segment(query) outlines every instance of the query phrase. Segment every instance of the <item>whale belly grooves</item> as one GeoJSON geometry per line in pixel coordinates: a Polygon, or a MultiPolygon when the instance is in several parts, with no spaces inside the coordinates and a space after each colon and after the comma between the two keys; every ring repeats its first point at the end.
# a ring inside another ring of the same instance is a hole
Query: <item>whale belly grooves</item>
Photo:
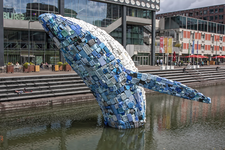
{"type": "Polygon", "coordinates": [[[58,15],[45,13],[39,16],[39,21],[47,33],[54,41],[56,45],[61,51],[65,59],[76,73],[80,76],[85,83],[91,90],[97,101],[101,109],[104,119],[104,123],[114,128],[122,129],[135,128],[143,126],[146,120],[146,101],[144,87],[158,92],[180,97],[191,100],[208,103],[211,103],[211,99],[198,92],[198,91],[190,88],[178,82],[170,80],[149,74],[139,73],[132,60],[124,48],[108,34],[105,31],[83,21],[72,18],[64,17],[58,15]]]}

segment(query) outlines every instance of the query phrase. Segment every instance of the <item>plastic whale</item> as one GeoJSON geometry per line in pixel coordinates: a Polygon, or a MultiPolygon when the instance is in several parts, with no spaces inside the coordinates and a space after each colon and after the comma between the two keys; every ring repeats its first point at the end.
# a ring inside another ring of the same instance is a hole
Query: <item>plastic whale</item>
{"type": "Polygon", "coordinates": [[[143,126],[146,120],[146,102],[144,88],[190,100],[207,103],[211,103],[211,99],[198,92],[198,91],[178,82],[166,79],[158,76],[145,73],[139,73],[131,58],[121,44],[120,44],[103,30],[97,27],[78,19],[65,17],[58,15],[46,13],[39,16],[39,21],[47,33],[61,51],[65,59],[72,68],[83,80],[90,89],[95,97],[99,105],[103,115],[105,125],[115,128],[122,129],[135,128],[143,126]]]}

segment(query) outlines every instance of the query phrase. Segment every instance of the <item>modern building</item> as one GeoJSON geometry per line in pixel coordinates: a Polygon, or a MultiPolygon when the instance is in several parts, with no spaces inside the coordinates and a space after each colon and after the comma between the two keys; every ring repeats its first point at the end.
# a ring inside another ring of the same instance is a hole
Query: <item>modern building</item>
{"type": "Polygon", "coordinates": [[[157,19],[169,17],[174,16],[178,16],[176,15],[183,16],[192,17],[198,19],[206,20],[215,22],[223,24],[225,24],[225,2],[224,4],[211,6],[205,7],[196,8],[184,10],[170,12],[157,14],[156,17],[157,19]]]}
{"type": "MultiPolygon", "coordinates": [[[[210,59],[214,56],[218,56],[225,55],[225,25],[223,24],[193,18],[184,16],[171,16],[173,17],[169,17],[161,18],[159,24],[159,32],[157,33],[157,37],[171,37],[173,38],[173,46],[174,46],[178,43],[182,46],[180,48],[174,47],[174,51],[175,51],[178,57],[184,58],[184,57],[190,55],[188,54],[189,42],[190,44],[190,51],[192,51],[192,46],[194,42],[194,54],[198,54],[201,55],[206,56],[210,59]]],[[[156,48],[156,57],[164,57],[164,55],[159,53],[157,49],[159,48],[156,48]]],[[[159,39],[157,38],[156,39],[156,43],[159,43],[159,39]]]]}
{"type": "Polygon", "coordinates": [[[160,0],[4,0],[0,2],[0,14],[0,66],[8,63],[6,62],[16,62],[23,63],[30,60],[32,63],[39,64],[42,62],[47,62],[51,65],[63,60],[59,51],[55,46],[52,41],[44,31],[42,27],[37,20],[39,15],[43,13],[51,13],[60,14],[64,16],[72,17],[80,19],[97,26],[103,29],[117,40],[126,48],[134,60],[140,60],[141,63],[149,65],[151,59],[151,64],[154,65],[155,35],[155,12],[160,9],[160,0]],[[152,43],[150,46],[148,40],[151,39],[152,43]],[[135,45],[139,50],[134,50],[135,45]],[[141,51],[143,48],[146,51],[141,51]]]}

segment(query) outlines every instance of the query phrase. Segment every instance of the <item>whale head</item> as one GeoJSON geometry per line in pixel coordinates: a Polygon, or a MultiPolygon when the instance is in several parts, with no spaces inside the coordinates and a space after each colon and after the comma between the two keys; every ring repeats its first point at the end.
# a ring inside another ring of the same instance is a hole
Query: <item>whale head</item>
{"type": "Polygon", "coordinates": [[[66,19],[60,15],[51,14],[49,13],[44,13],[46,14],[41,14],[38,18],[43,27],[46,32],[55,43],[55,44],[59,49],[67,47],[75,42],[81,42],[80,39],[84,35],[83,33],[88,31],[81,32],[83,31],[79,25],[66,19]]]}

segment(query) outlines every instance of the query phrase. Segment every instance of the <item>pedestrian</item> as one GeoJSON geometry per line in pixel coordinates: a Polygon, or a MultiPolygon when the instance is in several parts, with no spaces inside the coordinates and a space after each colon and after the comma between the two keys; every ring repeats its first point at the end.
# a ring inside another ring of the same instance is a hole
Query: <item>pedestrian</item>
{"type": "Polygon", "coordinates": [[[216,70],[217,71],[219,71],[220,66],[219,68],[217,65],[216,70]]]}
{"type": "Polygon", "coordinates": [[[183,73],[187,72],[186,71],[186,67],[183,68],[183,73]]]}
{"type": "Polygon", "coordinates": [[[160,62],[161,66],[163,62],[162,58],[161,57],[160,62]]]}
{"type": "Polygon", "coordinates": [[[157,66],[159,66],[159,59],[157,59],[157,66]]]}
{"type": "Polygon", "coordinates": [[[15,90],[15,94],[16,92],[19,96],[19,94],[32,92],[32,89],[31,91],[27,91],[25,87],[24,89],[19,91],[20,90],[16,91],[18,90],[15,90]]]}
{"type": "Polygon", "coordinates": [[[44,69],[43,68],[43,63],[41,63],[40,68],[44,69]]]}
{"type": "Polygon", "coordinates": [[[181,61],[180,60],[178,64],[180,68],[181,65],[181,61]]]}

